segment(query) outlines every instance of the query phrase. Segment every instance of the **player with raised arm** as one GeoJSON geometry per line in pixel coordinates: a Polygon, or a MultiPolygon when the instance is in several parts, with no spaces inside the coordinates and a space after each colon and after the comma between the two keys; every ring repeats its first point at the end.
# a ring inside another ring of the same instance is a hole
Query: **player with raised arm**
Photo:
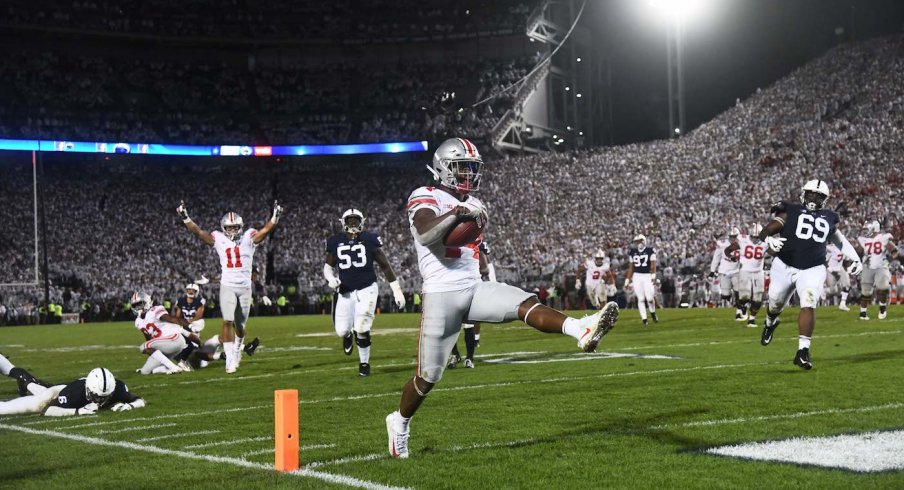
{"type": "Polygon", "coordinates": [[[653,322],[659,322],[655,309],[655,296],[654,279],[656,275],[656,255],[655,250],[647,245],[646,237],[642,234],[638,234],[634,238],[628,253],[628,269],[625,276],[624,288],[629,289],[633,287],[643,325],[648,325],[647,312],[648,307],[653,322]]]}
{"type": "Polygon", "coordinates": [[[444,141],[436,150],[429,168],[437,185],[420,187],[410,195],[406,208],[423,281],[422,312],[419,335],[416,375],[403,386],[399,409],[386,416],[389,453],[395,458],[408,458],[409,422],[430,391],[442,377],[450,351],[458,336],[463,322],[477,321],[499,323],[521,320],[541,332],[571,335],[582,351],[593,352],[603,336],[614,327],[618,313],[618,306],[611,302],[595,314],[578,320],[540,304],[536,295],[503,283],[481,281],[478,248],[488,216],[484,203],[470,194],[479,188],[483,163],[475,146],[468,139],[455,138],[444,141]]]}
{"type": "Polygon", "coordinates": [[[827,244],[827,255],[826,259],[827,267],[827,285],[831,295],[839,294],[840,298],[838,308],[843,311],[849,311],[850,309],[847,305],[847,300],[851,286],[850,276],[845,269],[844,264],[844,255],[839,248],[832,243],[827,244]]]}
{"type": "Polygon", "coordinates": [[[815,324],[815,309],[821,297],[826,277],[825,259],[827,242],[835,243],[852,263],[847,272],[858,276],[862,270],[862,263],[855,249],[837,228],[839,217],[834,211],[823,208],[830,194],[827,182],[820,180],[810,180],[801,188],[800,203],[781,201],[772,206],[773,220],[759,233],[759,239],[765,241],[770,253],[775,255],[771,268],[767,316],[761,338],[761,345],[769,345],[780,322],[780,314],[796,289],[801,307],[798,319],[799,343],[793,363],[805,370],[811,369],[810,351],[811,339],[815,324]]]}
{"type": "Polygon", "coordinates": [[[885,320],[887,313],[887,305],[891,284],[891,275],[889,259],[893,260],[898,257],[898,251],[891,234],[881,232],[880,222],[874,220],[866,223],[864,236],[858,237],[858,242],[855,247],[866,263],[860,282],[861,286],[860,307],[859,320],[868,320],[867,310],[875,291],[875,293],[879,306],[878,320],[885,320]]]}
{"type": "Polygon", "coordinates": [[[104,368],[95,368],[90,371],[86,377],[74,381],[66,385],[51,386],[36,380],[27,371],[21,379],[30,379],[25,389],[26,393],[20,388],[21,397],[0,403],[0,415],[8,415],[38,413],[49,416],[95,415],[99,410],[108,408],[115,413],[145,407],[145,400],[129,392],[127,386],[121,380],[116,380],[110,371],[104,368]]]}
{"type": "Polygon", "coordinates": [[[370,376],[370,363],[371,331],[379,294],[374,263],[379,265],[393,293],[394,299],[400,311],[404,308],[406,301],[399,282],[383,250],[383,243],[379,235],[363,230],[365,218],[362,212],[356,209],[347,209],[340,219],[344,231],[329,238],[326,243],[326,254],[323,272],[329,286],[336,291],[333,313],[334,327],[337,335],[343,339],[343,348],[346,355],[350,355],[357,343],[359,356],[359,376],[370,376]]]}
{"type": "Polygon", "coordinates": [[[765,286],[764,260],[766,246],[758,237],[763,227],[757,223],[753,223],[750,227],[749,234],[739,235],[736,241],[729,244],[723,252],[725,258],[732,261],[740,261],[740,270],[738,274],[738,287],[737,292],[738,300],[736,305],[738,312],[748,312],[749,305],[749,312],[746,316],[748,327],[756,328],[756,316],[762,305],[765,286]]]}
{"type": "Polygon", "coordinates": [[[205,232],[190,218],[183,201],[176,209],[189,231],[206,244],[214,247],[220,260],[221,270],[219,305],[222,313],[223,323],[220,338],[226,357],[226,373],[235,373],[240,363],[246,331],[246,324],[250,311],[252,295],[252,274],[254,254],[259,244],[275,229],[284,210],[275,200],[270,218],[261,230],[251,228],[243,232],[244,223],[241,216],[231,211],[225,214],[220,222],[221,231],[205,232]]]}

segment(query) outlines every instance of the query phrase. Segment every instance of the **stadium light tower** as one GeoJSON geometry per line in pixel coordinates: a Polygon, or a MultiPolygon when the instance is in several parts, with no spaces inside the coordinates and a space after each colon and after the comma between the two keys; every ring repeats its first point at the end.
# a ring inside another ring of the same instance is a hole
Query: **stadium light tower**
{"type": "Polygon", "coordinates": [[[684,32],[687,22],[698,17],[707,10],[709,0],[649,0],[649,5],[653,11],[667,23],[667,69],[669,116],[669,137],[677,137],[685,133],[686,125],[685,111],[684,50],[684,32]]]}

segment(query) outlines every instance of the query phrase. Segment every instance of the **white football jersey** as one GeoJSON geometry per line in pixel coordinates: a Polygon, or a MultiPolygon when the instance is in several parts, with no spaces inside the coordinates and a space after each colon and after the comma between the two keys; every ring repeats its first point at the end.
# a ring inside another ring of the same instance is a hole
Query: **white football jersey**
{"type": "Polygon", "coordinates": [[[749,272],[759,272],[763,271],[763,265],[766,247],[763,242],[756,242],[748,235],[739,235],[739,255],[740,269],[749,272]]]}
{"type": "Polygon", "coordinates": [[[844,255],[836,245],[829,243],[827,246],[827,263],[828,271],[835,272],[843,271],[844,269],[843,265],[844,255]]]}
{"type": "Polygon", "coordinates": [[[158,305],[151,308],[144,314],[144,318],[136,317],[135,322],[135,328],[147,335],[152,339],[174,340],[180,335],[187,336],[188,332],[178,325],[172,323],[161,321],[160,317],[167,313],[166,309],[162,305],[158,305]]]}
{"type": "MultiPolygon", "coordinates": [[[[415,239],[414,243],[418,258],[419,270],[422,276],[424,293],[453,291],[465,289],[480,281],[478,244],[482,241],[482,235],[474,242],[463,247],[447,247],[439,240],[428,247],[421,244],[415,239]]],[[[439,188],[430,186],[417,188],[410,196],[406,207],[408,213],[409,225],[413,225],[414,214],[421,209],[429,209],[438,215],[445,214],[461,203],[457,197],[439,188]]],[[[482,205],[478,199],[469,195],[466,201],[478,205],[482,205]]]]}
{"type": "Polygon", "coordinates": [[[716,241],[716,248],[711,265],[711,270],[720,274],[736,274],[740,269],[740,263],[729,260],[724,254],[724,250],[730,245],[730,241],[726,239],[720,239],[716,241]]]}
{"type": "Polygon", "coordinates": [[[872,269],[885,269],[889,268],[889,264],[886,253],[889,241],[892,239],[892,235],[888,233],[880,233],[873,237],[858,237],[858,241],[863,248],[865,255],[864,265],[872,269]]]}
{"type": "Polygon", "coordinates": [[[219,258],[221,266],[221,284],[238,288],[247,288],[252,286],[251,277],[254,253],[258,245],[253,242],[253,238],[257,233],[257,229],[248,229],[235,241],[230,240],[220,231],[210,232],[215,241],[214,247],[219,258]]]}
{"type": "Polygon", "coordinates": [[[589,290],[596,286],[601,280],[604,280],[610,269],[610,262],[608,257],[603,259],[603,263],[601,266],[597,266],[593,258],[588,259],[585,265],[586,269],[585,278],[585,284],[589,290]]]}

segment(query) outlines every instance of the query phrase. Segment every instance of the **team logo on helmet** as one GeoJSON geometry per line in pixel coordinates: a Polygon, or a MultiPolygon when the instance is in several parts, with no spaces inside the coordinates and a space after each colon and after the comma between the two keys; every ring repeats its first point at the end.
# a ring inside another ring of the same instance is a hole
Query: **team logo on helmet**
{"type": "Polygon", "coordinates": [[[810,211],[815,211],[823,207],[830,194],[828,185],[825,181],[819,180],[810,180],[802,187],[800,197],[801,204],[802,204],[810,211]]]}
{"type": "Polygon", "coordinates": [[[345,232],[351,234],[359,234],[363,229],[363,225],[365,218],[362,212],[356,209],[347,209],[342,215],[340,221],[345,232]]]}

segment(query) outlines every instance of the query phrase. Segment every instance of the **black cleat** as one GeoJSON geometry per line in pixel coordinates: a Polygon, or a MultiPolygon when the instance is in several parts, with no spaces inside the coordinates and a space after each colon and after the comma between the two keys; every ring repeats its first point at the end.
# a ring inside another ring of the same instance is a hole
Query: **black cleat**
{"type": "Polygon", "coordinates": [[[774,330],[780,325],[780,319],[776,318],[772,326],[764,326],[761,338],[761,345],[766,346],[770,344],[772,340],[774,330]]]}
{"type": "Polygon", "coordinates": [[[248,356],[253,356],[256,350],[260,344],[259,338],[255,337],[250,343],[245,345],[243,350],[248,356]]]}
{"type": "Polygon", "coordinates": [[[643,325],[648,325],[648,319],[642,319],[643,325]]]}
{"type": "Polygon", "coordinates": [[[812,364],[809,357],[809,348],[804,348],[798,350],[794,359],[793,363],[803,369],[808,370],[812,369],[812,364]]]}
{"type": "Polygon", "coordinates": [[[369,376],[370,374],[370,367],[369,363],[359,363],[359,376],[364,377],[369,376]]]}
{"type": "Polygon", "coordinates": [[[756,322],[755,318],[751,317],[749,317],[747,323],[747,327],[752,328],[756,328],[756,322]]]}
{"type": "Polygon", "coordinates": [[[343,337],[343,350],[346,355],[351,355],[353,351],[354,347],[354,334],[350,333],[343,337]]]}
{"type": "Polygon", "coordinates": [[[656,313],[655,312],[651,312],[651,317],[654,323],[658,323],[658,317],[656,313]]]}
{"type": "Polygon", "coordinates": [[[27,396],[31,394],[27,388],[29,384],[33,383],[45,387],[51,386],[47,383],[34,377],[24,369],[20,368],[13,368],[8,375],[16,379],[19,396],[27,396]]]}

